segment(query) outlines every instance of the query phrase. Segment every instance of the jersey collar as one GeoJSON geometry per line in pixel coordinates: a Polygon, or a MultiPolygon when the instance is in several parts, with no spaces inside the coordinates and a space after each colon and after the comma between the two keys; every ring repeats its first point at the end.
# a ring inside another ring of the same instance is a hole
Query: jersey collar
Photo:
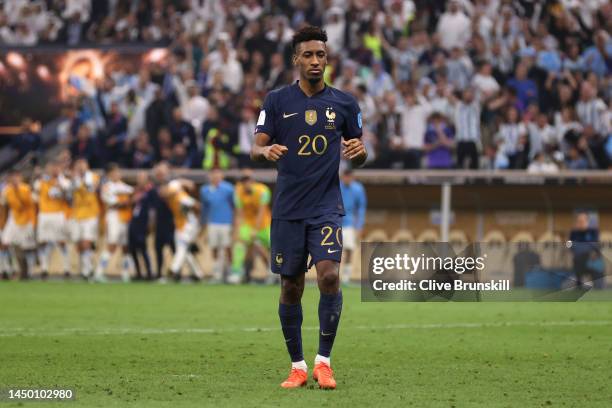
{"type": "Polygon", "coordinates": [[[296,80],[294,86],[299,93],[304,97],[308,99],[313,99],[322,95],[328,92],[329,87],[328,85],[324,83],[324,88],[320,91],[316,93],[311,96],[306,95],[299,85],[299,80],[296,80]]]}

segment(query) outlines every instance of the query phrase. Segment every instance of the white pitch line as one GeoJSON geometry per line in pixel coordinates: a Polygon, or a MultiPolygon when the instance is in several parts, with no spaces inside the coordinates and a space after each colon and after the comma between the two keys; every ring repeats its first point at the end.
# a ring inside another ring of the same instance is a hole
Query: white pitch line
{"type": "MultiPolygon", "coordinates": [[[[241,328],[112,328],[100,329],[78,328],[64,328],[60,330],[51,330],[23,328],[0,328],[0,337],[28,336],[33,337],[47,337],[73,335],[152,335],[175,334],[214,334],[244,332],[267,332],[280,331],[280,327],[243,327],[241,328]]],[[[507,327],[552,327],[575,326],[612,326],[612,320],[576,320],[574,321],[514,321],[490,323],[475,322],[457,323],[438,323],[377,325],[367,326],[363,325],[351,326],[340,326],[340,331],[351,330],[366,330],[370,331],[385,330],[399,330],[466,329],[492,328],[507,327]]],[[[307,331],[315,331],[320,328],[312,325],[301,328],[307,331]]]]}

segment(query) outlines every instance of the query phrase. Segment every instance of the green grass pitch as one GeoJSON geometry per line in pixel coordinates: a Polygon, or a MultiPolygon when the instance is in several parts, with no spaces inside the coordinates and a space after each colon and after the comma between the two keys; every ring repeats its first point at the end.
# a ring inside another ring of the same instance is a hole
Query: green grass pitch
{"type": "MultiPolygon", "coordinates": [[[[66,406],[101,407],[262,407],[343,407],[347,406],[400,407],[610,407],[612,403],[612,302],[546,303],[361,303],[358,288],[344,288],[344,309],[332,360],[339,386],[335,391],[320,391],[310,379],[308,387],[297,390],[283,390],[278,387],[288,372],[289,363],[277,318],[278,287],[135,284],[98,285],[73,282],[0,282],[0,387],[70,387],[76,390],[76,402],[65,402],[66,406]]],[[[304,350],[310,369],[317,349],[317,289],[308,285],[304,298],[304,350]]],[[[20,406],[60,406],[56,403],[24,402],[20,406]]],[[[19,406],[15,403],[0,402],[0,407],[19,406]]]]}

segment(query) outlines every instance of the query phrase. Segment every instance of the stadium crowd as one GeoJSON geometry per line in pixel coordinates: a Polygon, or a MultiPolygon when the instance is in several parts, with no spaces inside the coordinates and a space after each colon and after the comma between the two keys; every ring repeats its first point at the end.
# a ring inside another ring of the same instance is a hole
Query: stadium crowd
{"type": "MultiPolygon", "coordinates": [[[[163,159],[178,167],[213,169],[247,166],[256,117],[266,92],[295,80],[295,73],[291,67],[291,34],[303,24],[321,25],[327,32],[329,56],[325,82],[356,95],[364,115],[364,140],[371,154],[367,166],[382,168],[448,168],[525,169],[536,172],[554,172],[560,169],[608,169],[612,156],[612,82],[609,77],[612,63],[612,41],[609,37],[612,7],[606,0],[474,0],[427,1],[399,0],[242,1],[204,0],[165,1],[17,0],[5,2],[0,18],[0,41],[8,45],[67,44],[71,46],[136,43],[168,47],[169,57],[133,72],[109,72],[95,84],[94,94],[82,94],[64,107],[57,135],[59,143],[69,148],[74,158],[86,158],[93,167],[103,167],[111,161],[130,168],[149,168],[163,159]]],[[[21,153],[38,148],[28,122],[15,144],[21,153]]]]}

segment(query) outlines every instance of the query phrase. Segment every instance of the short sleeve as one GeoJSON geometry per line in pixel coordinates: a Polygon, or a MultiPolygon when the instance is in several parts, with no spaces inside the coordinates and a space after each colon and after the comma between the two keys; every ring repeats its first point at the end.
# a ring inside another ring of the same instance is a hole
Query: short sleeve
{"type": "Polygon", "coordinates": [[[275,139],[275,112],[272,93],[268,93],[265,99],[257,121],[256,126],[255,133],[264,133],[268,135],[271,139],[275,139]]]}
{"type": "Polygon", "coordinates": [[[356,100],[353,97],[347,109],[347,115],[348,115],[345,119],[345,123],[343,131],[343,135],[345,139],[349,139],[360,138],[362,135],[362,114],[359,106],[356,100]]]}

